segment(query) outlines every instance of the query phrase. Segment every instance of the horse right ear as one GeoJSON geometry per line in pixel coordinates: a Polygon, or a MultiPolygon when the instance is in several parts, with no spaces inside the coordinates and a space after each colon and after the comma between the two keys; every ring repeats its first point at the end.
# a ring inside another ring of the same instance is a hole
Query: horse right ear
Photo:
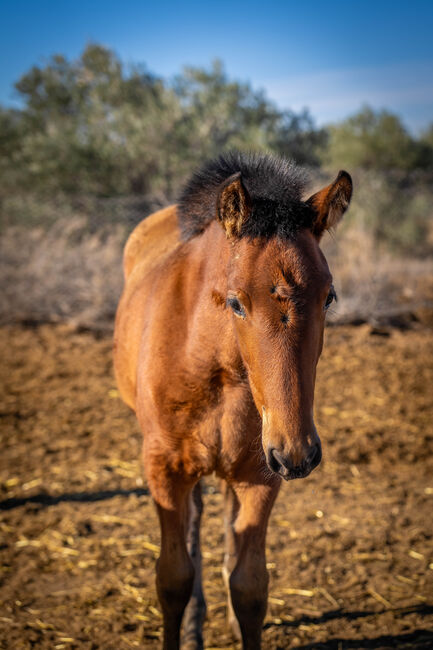
{"type": "Polygon", "coordinates": [[[349,205],[352,194],[352,180],[349,174],[344,171],[340,171],[335,181],[312,196],[306,202],[313,211],[315,216],[312,228],[312,232],[319,241],[325,230],[329,230],[333,228],[338,224],[349,205]]]}
{"type": "Polygon", "coordinates": [[[224,230],[228,238],[232,238],[239,237],[241,233],[243,224],[247,221],[251,213],[252,207],[252,202],[248,192],[243,183],[241,177],[241,173],[237,172],[224,181],[220,187],[217,202],[217,218],[224,230]]]}

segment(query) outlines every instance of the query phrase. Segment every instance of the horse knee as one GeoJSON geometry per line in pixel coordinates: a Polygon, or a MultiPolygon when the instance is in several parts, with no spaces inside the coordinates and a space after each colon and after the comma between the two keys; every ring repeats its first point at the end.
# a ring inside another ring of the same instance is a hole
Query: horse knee
{"type": "Polygon", "coordinates": [[[232,573],[229,580],[231,601],[237,618],[242,628],[243,622],[251,624],[251,621],[256,621],[261,624],[266,614],[268,586],[268,575],[266,569],[262,572],[255,571],[246,574],[235,569],[232,573]]]}
{"type": "Polygon", "coordinates": [[[163,610],[182,614],[192,594],[195,572],[194,567],[189,557],[185,557],[185,561],[175,566],[165,565],[159,560],[157,564],[157,571],[156,582],[158,595],[163,610]]]}

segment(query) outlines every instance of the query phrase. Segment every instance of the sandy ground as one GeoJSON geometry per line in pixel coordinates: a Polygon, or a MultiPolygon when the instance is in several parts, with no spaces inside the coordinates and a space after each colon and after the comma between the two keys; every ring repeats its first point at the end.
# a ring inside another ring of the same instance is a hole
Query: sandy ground
{"type": "MultiPolygon", "coordinates": [[[[112,376],[111,340],[59,326],[42,326],[36,329],[4,328],[0,330],[1,373],[0,542],[1,566],[0,599],[0,648],[112,649],[160,647],[161,616],[154,586],[154,566],[159,546],[158,523],[139,464],[140,434],[134,417],[120,401],[112,376]]],[[[316,391],[316,419],[323,443],[324,460],[308,479],[284,484],[271,519],[268,536],[269,606],[263,633],[263,649],[428,648],[433,648],[432,438],[433,334],[430,329],[376,331],[366,326],[355,328],[328,328],[316,391]]],[[[225,597],[220,568],[222,561],[222,500],[216,480],[207,478],[203,528],[204,582],[209,611],[204,631],[206,648],[238,648],[225,625],[225,597]]]]}

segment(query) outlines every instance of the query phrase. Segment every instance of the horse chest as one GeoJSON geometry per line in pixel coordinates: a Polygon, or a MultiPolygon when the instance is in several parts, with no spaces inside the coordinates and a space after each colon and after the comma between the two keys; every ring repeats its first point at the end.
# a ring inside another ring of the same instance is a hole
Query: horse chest
{"type": "Polygon", "coordinates": [[[137,401],[141,406],[137,413],[144,436],[144,445],[149,449],[148,453],[153,454],[153,450],[164,459],[166,465],[176,471],[180,468],[188,475],[196,477],[209,474],[215,471],[219,473],[231,473],[247,456],[256,453],[252,449],[255,440],[260,449],[261,421],[249,390],[245,385],[223,386],[210,400],[208,389],[180,390],[173,392],[169,383],[157,391],[148,392],[137,401]]]}

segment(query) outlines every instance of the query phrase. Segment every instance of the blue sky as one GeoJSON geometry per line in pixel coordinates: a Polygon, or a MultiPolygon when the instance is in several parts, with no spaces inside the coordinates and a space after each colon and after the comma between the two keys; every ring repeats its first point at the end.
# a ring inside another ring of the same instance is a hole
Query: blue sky
{"type": "Polygon", "coordinates": [[[280,106],[299,110],[306,105],[319,125],[343,118],[367,102],[375,108],[385,107],[400,115],[407,126],[417,133],[433,121],[433,0],[324,1],[241,1],[197,2],[193,0],[149,2],[145,1],[79,0],[0,0],[0,103],[8,105],[17,105],[12,83],[34,64],[43,64],[52,53],[63,53],[69,58],[76,58],[89,41],[99,42],[114,49],[125,63],[144,62],[152,72],[169,77],[180,71],[183,65],[208,66],[214,58],[222,59],[230,77],[251,83],[256,88],[264,88],[268,96],[280,106]]]}

